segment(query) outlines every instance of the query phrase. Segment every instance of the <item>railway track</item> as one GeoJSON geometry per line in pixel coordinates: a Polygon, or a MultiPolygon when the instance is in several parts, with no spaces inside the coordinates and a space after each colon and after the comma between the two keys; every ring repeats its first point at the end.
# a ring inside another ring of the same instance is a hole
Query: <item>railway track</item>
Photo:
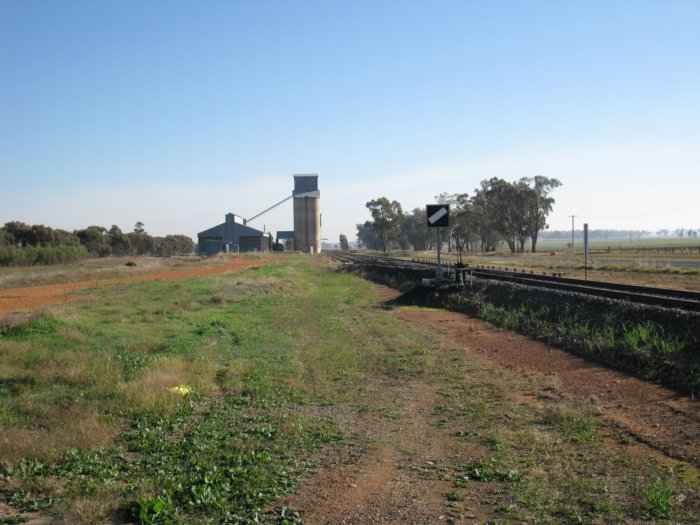
{"type": "MultiPolygon", "coordinates": [[[[453,279],[461,273],[465,280],[476,279],[485,279],[512,282],[540,288],[553,289],[626,301],[634,303],[700,312],[700,292],[629,285],[605,282],[565,278],[558,275],[539,275],[532,273],[500,270],[475,266],[460,268],[450,265],[444,267],[453,279]]],[[[436,268],[436,263],[423,261],[413,261],[383,256],[348,254],[332,254],[335,259],[347,263],[368,264],[428,270],[436,268]]]]}

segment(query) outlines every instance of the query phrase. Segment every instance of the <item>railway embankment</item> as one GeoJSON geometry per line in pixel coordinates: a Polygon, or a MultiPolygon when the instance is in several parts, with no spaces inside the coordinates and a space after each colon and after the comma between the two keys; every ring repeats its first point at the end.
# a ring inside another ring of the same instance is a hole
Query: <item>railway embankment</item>
{"type": "Polygon", "coordinates": [[[700,313],[671,308],[639,304],[626,301],[561,290],[547,289],[520,284],[486,279],[477,279],[465,285],[453,283],[422,285],[422,279],[434,276],[431,271],[404,267],[394,268],[383,265],[359,264],[344,266],[345,271],[351,271],[375,282],[390,286],[403,292],[395,302],[401,305],[416,305],[449,309],[486,320],[493,324],[595,360],[645,379],[651,380],[692,395],[697,395],[700,390],[700,313]]]}

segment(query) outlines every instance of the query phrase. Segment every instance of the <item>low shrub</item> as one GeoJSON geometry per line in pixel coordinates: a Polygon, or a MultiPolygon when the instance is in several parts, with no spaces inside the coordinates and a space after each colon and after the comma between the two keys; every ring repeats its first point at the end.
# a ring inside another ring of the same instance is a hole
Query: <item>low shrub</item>
{"type": "Polygon", "coordinates": [[[11,246],[0,247],[0,266],[18,266],[51,265],[64,264],[86,259],[90,256],[87,250],[81,245],[66,245],[55,247],[36,247],[30,246],[18,248],[11,246]]]}

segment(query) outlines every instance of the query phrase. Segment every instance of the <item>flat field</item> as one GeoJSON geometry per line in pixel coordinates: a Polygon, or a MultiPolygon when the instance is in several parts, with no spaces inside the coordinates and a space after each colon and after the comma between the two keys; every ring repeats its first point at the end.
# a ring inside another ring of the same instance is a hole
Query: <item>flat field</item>
{"type": "MultiPolygon", "coordinates": [[[[661,245],[659,240],[641,240],[628,245],[623,242],[614,244],[601,241],[592,244],[587,266],[582,251],[582,243],[577,244],[577,249],[572,255],[567,251],[565,244],[553,242],[539,242],[537,253],[519,253],[513,254],[500,251],[485,254],[463,253],[462,258],[463,262],[473,265],[482,265],[521,270],[561,274],[566,277],[649,286],[700,291],[700,242],[674,240],[661,245]],[[694,252],[650,252],[645,250],[658,248],[662,246],[688,249],[694,246],[694,252]],[[619,246],[631,250],[623,252],[614,250],[619,246]],[[612,246],[614,251],[606,252],[607,246],[612,246]]],[[[429,252],[401,252],[396,255],[409,259],[416,258],[434,260],[436,255],[434,250],[429,252]]],[[[459,255],[454,251],[446,253],[443,249],[442,258],[445,262],[456,263],[459,255]]]]}
{"type": "Polygon", "coordinates": [[[697,402],[645,383],[571,358],[560,351],[449,312],[393,306],[394,292],[337,271],[327,258],[288,254],[165,263],[135,259],[136,267],[123,268],[125,261],[103,261],[90,268],[0,271],[3,288],[0,296],[17,298],[24,293],[18,286],[91,283],[58,300],[20,312],[8,307],[0,316],[0,523],[317,523],[658,522],[693,523],[700,520],[699,460],[690,440],[700,425],[697,402]],[[514,349],[533,358],[522,363],[505,351],[514,349]],[[536,358],[558,364],[554,370],[541,370],[536,358]],[[640,403],[633,413],[619,408],[640,403]],[[171,278],[152,279],[165,270],[171,278]],[[586,376],[602,379],[588,384],[586,376]]]}

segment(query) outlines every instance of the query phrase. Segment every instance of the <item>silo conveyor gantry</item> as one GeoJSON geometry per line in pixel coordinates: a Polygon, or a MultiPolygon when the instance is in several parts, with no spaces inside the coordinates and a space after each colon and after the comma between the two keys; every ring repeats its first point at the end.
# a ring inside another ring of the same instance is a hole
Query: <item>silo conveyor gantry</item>
{"type": "Polygon", "coordinates": [[[314,174],[307,175],[294,175],[295,186],[292,194],[275,204],[250,218],[244,220],[244,224],[249,223],[291,199],[294,199],[294,245],[295,249],[304,253],[320,253],[321,247],[321,225],[320,202],[320,192],[318,188],[318,175],[314,174]]]}

